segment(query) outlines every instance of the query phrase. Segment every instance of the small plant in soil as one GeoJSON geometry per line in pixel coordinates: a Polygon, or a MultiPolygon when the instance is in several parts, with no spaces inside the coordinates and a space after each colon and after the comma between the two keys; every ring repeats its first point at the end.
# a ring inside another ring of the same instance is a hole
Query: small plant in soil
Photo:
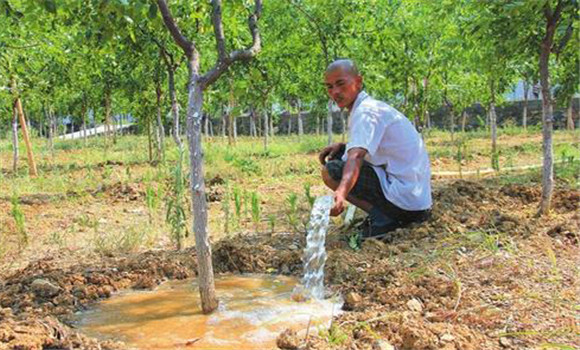
{"type": "Polygon", "coordinates": [[[24,214],[21,209],[19,204],[19,200],[17,195],[13,195],[11,199],[12,208],[11,209],[11,214],[14,220],[16,227],[19,239],[18,240],[20,248],[25,247],[28,243],[29,240],[25,225],[25,218],[24,214]]]}
{"type": "Polygon", "coordinates": [[[296,193],[291,193],[287,196],[286,200],[287,206],[288,204],[287,211],[287,215],[288,223],[294,230],[298,232],[300,231],[298,226],[299,222],[298,215],[298,197],[296,193]]]}
{"type": "Polygon", "coordinates": [[[276,220],[276,215],[274,214],[269,214],[268,217],[268,221],[270,228],[271,233],[273,234],[275,230],[276,220]]]}
{"type": "Polygon", "coordinates": [[[255,226],[256,230],[258,229],[258,225],[260,221],[261,210],[260,205],[260,200],[258,195],[257,192],[252,192],[251,195],[251,208],[252,220],[255,226]]]}
{"type": "Polygon", "coordinates": [[[236,185],[233,189],[233,198],[235,207],[235,211],[236,217],[238,224],[240,223],[242,207],[242,195],[241,190],[236,185]]]}
{"type": "Polygon", "coordinates": [[[309,183],[305,183],[304,186],[304,190],[305,196],[309,204],[311,209],[313,208],[316,197],[311,195],[311,184],[309,183]]]}

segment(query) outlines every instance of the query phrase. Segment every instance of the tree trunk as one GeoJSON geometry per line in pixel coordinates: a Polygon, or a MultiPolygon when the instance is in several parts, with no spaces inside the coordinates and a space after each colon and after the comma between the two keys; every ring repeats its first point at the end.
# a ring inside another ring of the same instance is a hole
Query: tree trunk
{"type": "Polygon", "coordinates": [[[203,164],[201,138],[201,120],[203,100],[203,91],[197,80],[199,67],[199,63],[194,61],[195,57],[188,62],[189,73],[188,94],[187,123],[190,163],[192,207],[193,215],[194,219],[193,228],[195,235],[196,248],[198,264],[198,273],[202,310],[206,314],[211,312],[217,308],[218,304],[215,292],[214,274],[213,269],[211,247],[207,231],[207,206],[203,173],[203,164]]]}
{"type": "Polygon", "coordinates": [[[316,134],[317,136],[320,135],[320,117],[317,113],[316,120],[316,134]]]}
{"type": "Polygon", "coordinates": [[[298,125],[298,132],[299,140],[301,139],[304,133],[303,126],[303,119],[301,106],[301,102],[299,99],[297,103],[298,109],[297,121],[298,125]]]}
{"type": "Polygon", "coordinates": [[[171,103],[171,110],[173,122],[173,126],[172,135],[174,140],[180,151],[182,150],[182,144],[180,130],[179,105],[177,100],[175,88],[174,71],[170,66],[168,69],[168,86],[171,103]]]}
{"type": "Polygon", "coordinates": [[[157,145],[158,159],[162,162],[164,159],[165,154],[164,141],[165,135],[165,131],[162,118],[162,111],[161,113],[162,105],[161,107],[162,92],[160,82],[157,82],[156,93],[156,108],[157,116],[156,120],[157,124],[157,131],[156,135],[157,139],[157,145]]]}
{"type": "Polygon", "coordinates": [[[49,143],[51,154],[54,158],[54,137],[59,135],[57,135],[56,118],[54,112],[50,106],[49,107],[48,109],[50,126],[49,131],[49,143]]]}
{"type": "Polygon", "coordinates": [[[26,147],[29,169],[29,176],[37,176],[37,170],[36,165],[34,159],[32,147],[29,136],[26,120],[22,107],[20,97],[16,97],[15,102],[16,108],[19,116],[19,120],[21,127],[22,132],[26,147]]]}
{"type": "Polygon", "coordinates": [[[269,132],[268,128],[269,124],[268,118],[268,114],[266,110],[264,110],[263,119],[263,133],[264,147],[264,151],[267,151],[268,149],[268,140],[269,132]]]}
{"type": "Polygon", "coordinates": [[[492,168],[499,171],[499,165],[497,145],[497,117],[495,109],[495,104],[493,95],[492,91],[492,101],[489,107],[489,116],[491,131],[492,146],[491,147],[491,158],[492,168]]]}
{"type": "Polygon", "coordinates": [[[107,143],[109,139],[111,134],[110,115],[110,109],[111,111],[110,104],[111,106],[110,97],[110,93],[107,88],[105,91],[104,101],[105,117],[105,134],[107,141],[106,141],[107,143]]]}
{"type": "Polygon", "coordinates": [[[332,109],[332,100],[329,99],[327,106],[328,106],[327,123],[328,144],[328,145],[332,144],[333,134],[332,126],[333,122],[332,109]]]}
{"type": "Polygon", "coordinates": [[[19,155],[18,124],[18,115],[17,110],[15,106],[13,106],[12,130],[13,152],[13,172],[16,173],[18,164],[19,155]]]}
{"type": "Polygon", "coordinates": [[[233,126],[233,140],[235,144],[237,141],[238,136],[237,123],[237,117],[232,114],[233,118],[232,124],[233,126]]]}
{"type": "Polygon", "coordinates": [[[83,140],[86,147],[87,144],[87,138],[86,117],[87,107],[85,102],[83,100],[82,104],[81,113],[82,122],[81,129],[82,127],[83,140]]]}
{"type": "Polygon", "coordinates": [[[292,129],[292,115],[293,114],[289,113],[288,118],[287,131],[287,135],[291,135],[292,129]]]}
{"type": "MultiPolygon", "coordinates": [[[[553,38],[558,18],[551,15],[547,15],[546,35],[542,38],[539,62],[540,80],[542,95],[542,116],[543,154],[542,194],[539,213],[541,215],[548,214],[550,210],[554,184],[553,167],[553,144],[552,140],[553,120],[552,100],[550,88],[549,61],[553,38]]],[[[549,2],[546,6],[550,6],[549,2]]]]}
{"type": "Polygon", "coordinates": [[[234,145],[235,141],[234,134],[234,128],[235,124],[233,113],[233,108],[228,108],[228,143],[230,146],[234,145]]]}
{"type": "Polygon", "coordinates": [[[269,119],[269,126],[270,136],[272,140],[273,140],[275,133],[274,124],[274,120],[273,115],[270,115],[268,119],[269,119]]]}
{"type": "Polygon", "coordinates": [[[462,114],[462,133],[465,133],[466,124],[468,116],[468,114],[466,110],[464,110],[462,114]]]}
{"type": "Polygon", "coordinates": [[[250,119],[250,136],[253,137],[257,137],[257,132],[255,116],[255,112],[253,108],[251,108],[249,117],[250,119]]]}
{"type": "Polygon", "coordinates": [[[151,132],[151,119],[149,115],[149,113],[148,112],[146,117],[147,125],[146,123],[147,127],[148,147],[148,158],[150,163],[154,162],[153,161],[153,144],[151,132]]]}
{"type": "Polygon", "coordinates": [[[573,108],[573,95],[570,99],[567,109],[567,129],[570,130],[574,130],[573,108]]]}
{"type": "Polygon", "coordinates": [[[528,102],[529,84],[527,80],[524,80],[523,84],[524,96],[523,106],[522,119],[522,128],[527,129],[528,106],[528,102]]]}
{"type": "Polygon", "coordinates": [[[225,138],[226,138],[227,120],[228,114],[222,112],[222,118],[221,129],[222,137],[225,138]]]}
{"type": "Polygon", "coordinates": [[[427,129],[431,129],[431,123],[430,114],[428,110],[426,110],[425,113],[425,117],[427,128],[427,129]]]}

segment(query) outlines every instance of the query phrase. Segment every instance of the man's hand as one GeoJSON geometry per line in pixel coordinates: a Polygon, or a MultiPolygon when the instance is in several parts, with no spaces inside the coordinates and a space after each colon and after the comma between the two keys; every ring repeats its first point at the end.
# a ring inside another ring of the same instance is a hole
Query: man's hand
{"type": "Polygon", "coordinates": [[[328,158],[330,159],[334,158],[337,154],[341,152],[345,146],[345,144],[343,143],[335,143],[333,144],[328,146],[323,149],[319,154],[319,160],[322,165],[326,165],[326,159],[328,158]]]}
{"type": "Polygon", "coordinates": [[[334,205],[331,209],[330,212],[330,216],[337,216],[341,214],[344,211],[345,207],[345,197],[342,193],[335,192],[334,201],[334,205]]]}

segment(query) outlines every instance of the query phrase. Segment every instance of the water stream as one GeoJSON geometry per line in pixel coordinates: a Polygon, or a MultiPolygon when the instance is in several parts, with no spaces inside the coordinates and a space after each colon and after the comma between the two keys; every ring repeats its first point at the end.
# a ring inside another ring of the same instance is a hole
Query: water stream
{"type": "Polygon", "coordinates": [[[320,300],[324,299],[324,268],[327,256],[325,248],[325,241],[330,219],[330,210],[334,202],[333,197],[329,195],[319,197],[315,200],[307,230],[307,244],[304,253],[304,275],[301,282],[303,286],[299,286],[294,290],[293,297],[295,300],[308,299],[311,297],[320,300]]]}

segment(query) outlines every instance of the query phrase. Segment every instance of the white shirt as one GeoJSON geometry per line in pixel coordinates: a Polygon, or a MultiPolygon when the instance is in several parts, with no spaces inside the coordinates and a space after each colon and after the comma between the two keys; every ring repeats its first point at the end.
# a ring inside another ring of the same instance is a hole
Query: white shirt
{"type": "Polygon", "coordinates": [[[348,141],[343,161],[347,160],[347,152],[352,148],[362,148],[368,151],[364,159],[372,165],[380,181],[383,193],[388,200],[400,208],[409,211],[415,211],[429,209],[432,204],[430,180],[430,167],[429,158],[422,138],[408,119],[401,113],[386,103],[374,99],[362,90],[358,95],[351,110],[349,122],[348,141]]]}

